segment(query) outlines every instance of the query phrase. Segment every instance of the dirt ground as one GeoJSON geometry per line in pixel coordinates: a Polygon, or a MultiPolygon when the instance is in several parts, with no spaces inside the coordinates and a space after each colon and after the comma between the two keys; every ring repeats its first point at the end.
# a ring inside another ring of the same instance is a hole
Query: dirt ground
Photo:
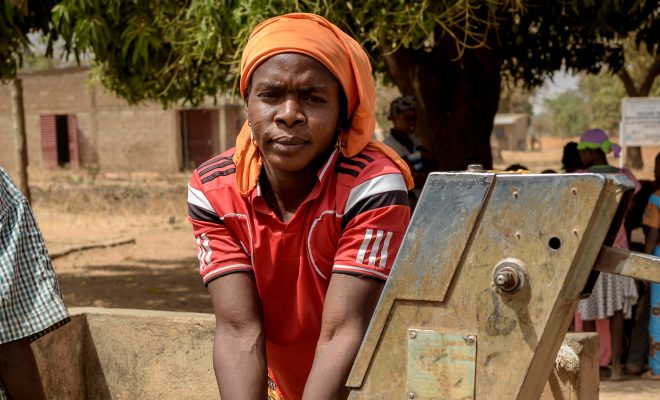
{"type": "MultiPolygon", "coordinates": [[[[54,260],[66,304],[70,307],[82,307],[86,306],[199,312],[212,313],[209,297],[197,271],[196,246],[186,218],[186,186],[188,175],[183,173],[165,177],[149,174],[118,174],[99,176],[83,173],[66,172],[54,174],[41,173],[31,177],[33,189],[33,207],[50,252],[55,254],[77,246],[124,238],[135,238],[135,244],[74,252],[54,260]]],[[[535,173],[550,168],[560,171],[561,152],[566,139],[542,138],[542,151],[526,152],[503,152],[503,161],[499,168],[515,163],[523,164],[535,173]]],[[[616,383],[604,381],[601,386],[601,399],[626,400],[660,398],[660,382],[630,380],[616,383]]],[[[633,171],[639,178],[652,179],[653,158],[660,148],[647,148],[643,151],[646,167],[641,171],[633,171]]]]}

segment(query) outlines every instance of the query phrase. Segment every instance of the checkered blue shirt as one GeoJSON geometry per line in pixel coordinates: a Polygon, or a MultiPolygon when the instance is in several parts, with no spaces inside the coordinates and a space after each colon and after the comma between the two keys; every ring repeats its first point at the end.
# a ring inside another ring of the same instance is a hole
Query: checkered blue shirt
{"type": "MultiPolygon", "coordinates": [[[[0,167],[0,344],[26,338],[33,340],[67,322],[69,318],[68,312],[62,301],[59,285],[41,234],[29,205],[5,170],[0,167]]],[[[0,384],[0,399],[6,398],[0,384]]]]}

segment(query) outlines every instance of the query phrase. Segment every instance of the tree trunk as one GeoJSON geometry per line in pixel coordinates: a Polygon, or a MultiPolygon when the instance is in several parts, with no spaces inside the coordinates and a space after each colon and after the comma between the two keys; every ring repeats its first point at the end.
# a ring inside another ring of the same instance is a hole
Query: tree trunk
{"type": "Polygon", "coordinates": [[[25,125],[25,118],[23,102],[23,97],[22,82],[19,78],[15,78],[12,82],[12,110],[13,114],[17,156],[18,180],[18,184],[21,191],[31,204],[31,195],[28,182],[28,175],[27,170],[28,164],[27,143],[25,125]]]}
{"type": "MultiPolygon", "coordinates": [[[[653,62],[648,69],[639,88],[635,85],[631,76],[625,68],[625,64],[619,71],[617,74],[624,86],[628,97],[648,97],[654,81],[659,74],[660,76],[660,54],[656,54],[653,62]]],[[[644,165],[640,146],[632,146],[626,148],[625,165],[627,168],[642,169],[644,165]]]]}
{"type": "Polygon", "coordinates": [[[450,36],[441,37],[431,51],[400,48],[393,53],[383,52],[388,72],[403,95],[412,95],[416,98],[418,111],[418,123],[417,134],[424,143],[437,157],[439,170],[465,170],[467,165],[478,163],[488,169],[492,168],[492,160],[490,140],[494,117],[498,107],[500,91],[500,62],[492,48],[467,49],[459,60],[455,42],[450,36]]]}

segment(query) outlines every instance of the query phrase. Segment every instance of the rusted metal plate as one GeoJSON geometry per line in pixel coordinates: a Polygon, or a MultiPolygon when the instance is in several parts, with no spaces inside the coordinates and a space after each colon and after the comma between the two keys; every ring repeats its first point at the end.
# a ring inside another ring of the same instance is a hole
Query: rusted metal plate
{"type": "Polygon", "coordinates": [[[644,254],[629,252],[631,251],[604,246],[603,247],[594,266],[595,270],[631,277],[637,279],[653,282],[660,282],[660,258],[644,254]]]}
{"type": "Polygon", "coordinates": [[[477,345],[476,336],[425,330],[409,329],[408,337],[407,398],[418,400],[470,400],[474,398],[475,382],[476,347],[477,345]]]}
{"type": "Polygon", "coordinates": [[[465,252],[469,249],[474,227],[481,213],[494,180],[496,174],[448,173],[433,173],[428,178],[418,204],[425,206],[417,207],[414,214],[382,296],[377,306],[370,325],[348,380],[348,387],[357,387],[361,385],[380,339],[388,317],[396,299],[422,300],[440,302],[444,300],[456,273],[460,267],[465,252]]]}
{"type": "Polygon", "coordinates": [[[542,391],[582,290],[599,253],[624,192],[630,189],[629,185],[610,178],[591,174],[557,175],[514,175],[466,174],[464,182],[453,174],[438,174],[430,177],[403,243],[347,384],[352,389],[349,400],[406,398],[408,386],[408,332],[411,327],[439,332],[471,332],[480,339],[476,352],[474,398],[483,399],[524,400],[538,398],[542,391]],[[494,268],[507,260],[516,260],[524,274],[524,286],[516,292],[502,294],[493,289],[493,281],[501,278],[494,268]],[[476,188],[485,188],[479,198],[476,188]],[[488,185],[474,184],[480,179],[488,185]],[[472,200],[461,204],[460,199],[472,200]]]}

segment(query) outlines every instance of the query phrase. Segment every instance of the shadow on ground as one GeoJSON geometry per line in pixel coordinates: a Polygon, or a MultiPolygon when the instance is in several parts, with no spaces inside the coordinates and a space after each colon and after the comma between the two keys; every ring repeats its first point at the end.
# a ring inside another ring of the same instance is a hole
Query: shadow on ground
{"type": "Polygon", "coordinates": [[[195,268],[197,261],[195,257],[190,259],[168,260],[166,267],[162,261],[152,260],[133,260],[133,263],[84,266],[80,272],[59,274],[59,279],[65,303],[69,307],[85,307],[128,308],[213,313],[207,290],[203,285],[200,277],[195,268]]]}

